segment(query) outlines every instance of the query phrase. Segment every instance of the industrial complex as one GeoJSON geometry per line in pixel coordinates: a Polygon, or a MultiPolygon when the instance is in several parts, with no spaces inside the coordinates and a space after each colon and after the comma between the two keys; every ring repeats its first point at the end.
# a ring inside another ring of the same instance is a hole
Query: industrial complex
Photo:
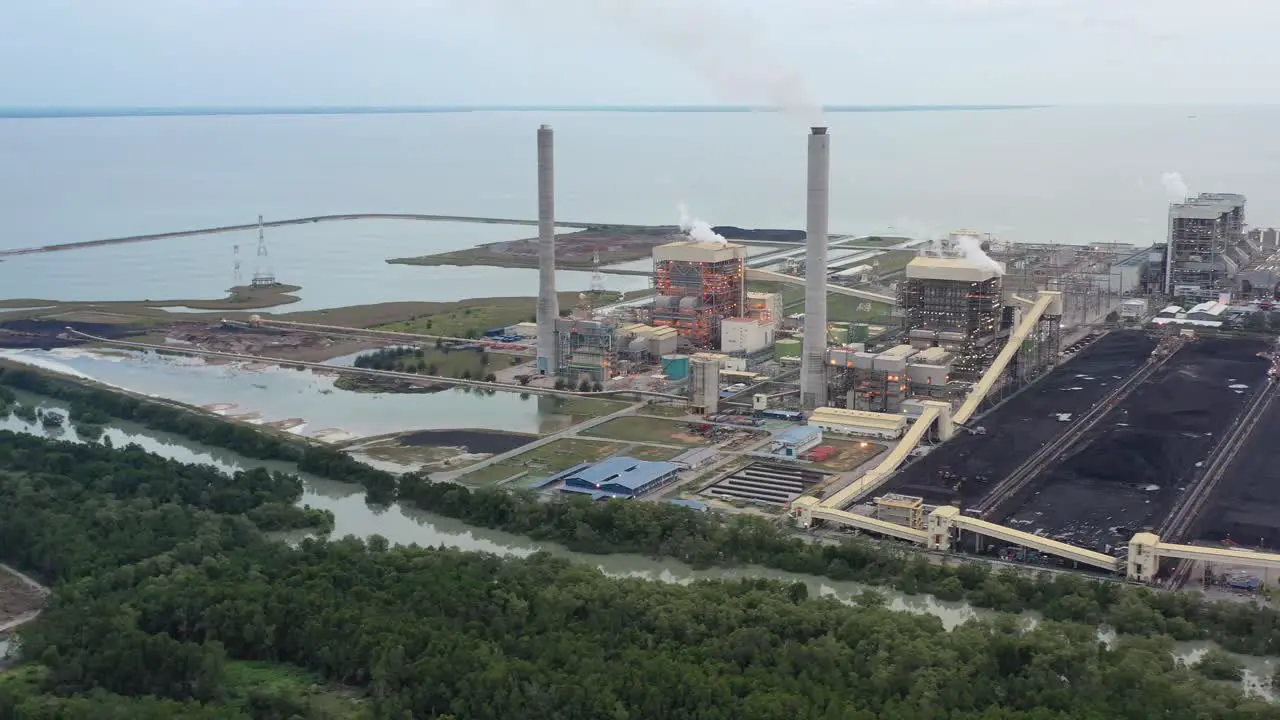
{"type": "MultiPolygon", "coordinates": [[[[1259,415],[1272,412],[1273,346],[1267,339],[1232,336],[1256,312],[1268,312],[1280,282],[1280,232],[1247,228],[1243,195],[1205,193],[1170,206],[1168,242],[1153,248],[1011,244],[969,229],[938,239],[844,252],[858,240],[828,234],[830,134],[813,127],[807,146],[806,237],[803,250],[774,250],[749,257],[746,245],[699,233],[653,249],[652,298],[616,308],[575,308],[562,317],[553,303],[540,302],[537,333],[553,332],[553,342],[538,338],[539,369],[572,388],[584,380],[610,388],[645,388],[687,398],[687,410],[713,424],[758,428],[757,440],[732,463],[714,442],[705,452],[719,471],[696,471],[679,462],[645,463],[621,456],[547,477],[546,486],[603,498],[638,498],[697,475],[692,492],[708,503],[775,509],[807,528],[822,526],[908,541],[936,550],[975,552],[1169,582],[1197,562],[1280,569],[1280,556],[1195,543],[1268,544],[1280,539],[1280,525],[1223,499],[1256,496],[1235,458],[1246,456],[1259,415]],[[876,459],[833,473],[828,460],[840,444],[888,444],[876,459]],[[830,322],[832,296],[878,304],[879,317],[830,322]],[[909,260],[880,273],[880,259],[889,251],[912,253],[909,260]],[[803,297],[788,295],[787,285],[803,286],[803,297]]],[[[551,227],[550,130],[539,132],[540,221],[551,227]]],[[[553,262],[553,236],[543,248],[553,262]]]]}
{"type": "MultiPolygon", "coordinates": [[[[1202,194],[1171,205],[1166,242],[1154,246],[1014,244],[971,229],[929,239],[846,236],[829,232],[830,133],[820,126],[808,133],[804,241],[730,241],[701,224],[653,242],[649,274],[651,291],[637,298],[603,301],[590,291],[573,303],[556,293],[554,131],[544,124],[537,132],[539,290],[534,321],[493,329],[479,340],[363,330],[361,336],[401,346],[430,338],[440,347],[509,353],[513,366],[488,379],[428,377],[436,383],[552,396],[622,399],[634,404],[582,431],[570,463],[497,465],[499,478],[557,496],[584,495],[600,502],[673,500],[699,509],[763,513],[808,532],[860,532],[938,552],[962,552],[1174,585],[1229,570],[1280,571],[1280,555],[1268,552],[1280,539],[1280,496],[1265,479],[1271,450],[1261,431],[1280,420],[1276,404],[1280,285],[1280,230],[1248,228],[1242,194],[1202,194]]],[[[332,334],[343,328],[255,318],[246,327],[332,334]]],[[[407,380],[423,375],[355,367],[335,371],[407,380]]],[[[239,359],[245,355],[175,348],[168,350],[239,359]]],[[[478,469],[458,470],[462,483],[478,469]]]]}

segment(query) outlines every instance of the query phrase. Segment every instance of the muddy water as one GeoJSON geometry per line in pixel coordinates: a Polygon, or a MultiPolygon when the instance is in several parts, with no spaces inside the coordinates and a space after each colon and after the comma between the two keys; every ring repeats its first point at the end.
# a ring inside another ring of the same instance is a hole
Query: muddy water
{"type": "MultiPolygon", "coordinates": [[[[379,535],[394,543],[435,547],[442,546],[521,557],[540,551],[596,567],[609,576],[630,577],[685,584],[704,579],[768,578],[785,582],[803,582],[811,594],[851,604],[869,590],[884,598],[889,609],[936,616],[948,630],[970,620],[995,617],[996,613],[959,602],[944,602],[930,596],[908,596],[889,589],[755,567],[695,570],[677,561],[629,555],[589,555],[570,551],[553,543],[536,543],[522,536],[468,526],[462,522],[402,506],[372,507],[365,503],[360,487],[300,473],[305,489],[301,504],[331,511],[336,518],[332,537],[379,535]]],[[[297,472],[289,463],[253,460],[226,450],[204,446],[171,434],[150,430],[132,423],[117,422],[103,433],[118,447],[132,442],[151,452],[183,462],[213,465],[227,472],[258,466],[288,472],[297,472]]],[[[1268,682],[1280,664],[1280,659],[1234,655],[1245,666],[1244,691],[1271,701],[1275,699],[1268,682]]],[[[81,441],[72,425],[52,431],[12,416],[0,419],[0,428],[72,441],[81,441]]],[[[1215,644],[1207,642],[1176,643],[1174,657],[1189,664],[1197,661],[1215,644]]],[[[18,397],[25,404],[66,412],[66,404],[21,392],[18,397]]],[[[1115,634],[1100,629],[1099,640],[1114,643],[1115,634]]],[[[1034,627],[1038,619],[1031,613],[1023,615],[1027,627],[1034,627]]]]}
{"type": "Polygon", "coordinates": [[[326,437],[362,437],[411,430],[463,428],[546,434],[571,425],[573,419],[557,412],[554,401],[547,397],[503,392],[488,394],[459,388],[431,394],[372,394],[348,392],[334,388],[335,377],[271,366],[248,368],[239,363],[210,365],[200,359],[130,352],[93,352],[77,349],[0,351],[0,357],[120,388],[200,406],[217,405],[228,414],[253,414],[268,422],[300,417],[306,423],[294,432],[310,436],[323,432],[326,437]]]}

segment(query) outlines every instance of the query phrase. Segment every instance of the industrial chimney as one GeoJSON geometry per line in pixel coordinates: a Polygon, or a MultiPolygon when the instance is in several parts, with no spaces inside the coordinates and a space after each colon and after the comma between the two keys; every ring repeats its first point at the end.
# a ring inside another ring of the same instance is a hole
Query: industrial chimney
{"type": "Polygon", "coordinates": [[[825,362],[827,339],[827,292],[826,288],[829,209],[829,136],[825,127],[813,127],[808,138],[808,173],[807,186],[805,312],[800,396],[802,409],[809,410],[827,405],[827,392],[825,362]]]}
{"type": "Polygon", "coordinates": [[[536,312],[537,334],[537,363],[539,371],[545,374],[554,374],[558,371],[556,334],[555,330],[559,312],[555,283],[554,161],[553,131],[550,125],[542,124],[537,131],[539,252],[539,292],[536,312]]]}

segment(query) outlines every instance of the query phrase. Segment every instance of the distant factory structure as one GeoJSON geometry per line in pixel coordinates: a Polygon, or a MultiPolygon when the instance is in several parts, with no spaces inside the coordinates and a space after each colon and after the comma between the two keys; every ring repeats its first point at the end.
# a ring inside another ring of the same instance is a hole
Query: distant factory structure
{"type": "Polygon", "coordinates": [[[654,269],[653,276],[656,292],[651,311],[651,322],[654,326],[675,328],[682,348],[702,351],[720,348],[724,320],[744,317],[746,307],[745,245],[718,241],[698,241],[690,239],[661,245],[653,250],[654,269]]]}
{"type": "Polygon", "coordinates": [[[1196,302],[1216,299],[1220,293],[1234,289],[1237,274],[1250,260],[1250,253],[1246,245],[1245,196],[1232,193],[1203,193],[1180,203],[1172,204],[1169,209],[1168,241],[1165,254],[1163,291],[1167,295],[1196,302]]]}
{"type": "Polygon", "coordinates": [[[561,492],[587,495],[597,500],[610,499],[629,499],[643,496],[675,481],[686,465],[673,462],[659,462],[638,460],[630,457],[618,456],[593,464],[580,464],[538,483],[536,487],[544,490],[559,483],[561,492]]]}
{"type": "Polygon", "coordinates": [[[990,364],[1000,347],[999,338],[1005,306],[1002,281],[1005,269],[981,250],[978,238],[972,234],[957,233],[936,248],[925,251],[908,263],[905,269],[905,279],[900,285],[900,299],[906,336],[912,346],[919,349],[941,347],[951,352],[955,358],[953,367],[956,377],[974,380],[990,364]]]}

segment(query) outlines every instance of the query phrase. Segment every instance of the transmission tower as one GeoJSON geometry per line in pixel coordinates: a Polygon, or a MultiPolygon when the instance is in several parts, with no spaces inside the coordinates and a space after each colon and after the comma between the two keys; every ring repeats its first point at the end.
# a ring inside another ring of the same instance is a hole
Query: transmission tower
{"type": "Polygon", "coordinates": [[[258,215],[257,264],[251,283],[252,287],[256,288],[276,286],[278,283],[271,268],[263,228],[263,217],[258,215]]]}
{"type": "Polygon", "coordinates": [[[241,286],[242,282],[242,278],[241,263],[239,251],[239,243],[233,245],[233,255],[234,259],[233,268],[233,288],[237,288],[241,286]]]}
{"type": "Polygon", "coordinates": [[[600,268],[600,259],[599,250],[593,251],[593,268],[590,287],[590,291],[594,294],[602,294],[605,290],[603,274],[600,268]]]}

